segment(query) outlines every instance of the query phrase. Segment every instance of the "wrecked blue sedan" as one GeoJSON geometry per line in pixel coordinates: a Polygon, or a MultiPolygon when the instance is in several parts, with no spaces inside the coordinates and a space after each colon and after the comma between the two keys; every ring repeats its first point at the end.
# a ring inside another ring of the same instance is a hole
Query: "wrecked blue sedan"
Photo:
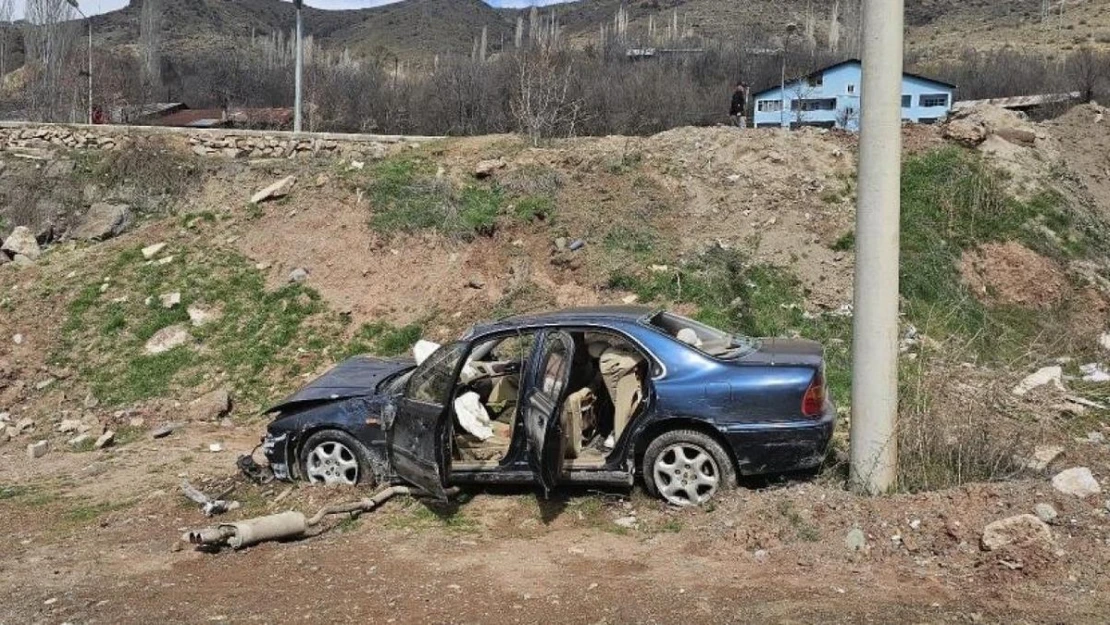
{"type": "Polygon", "coordinates": [[[638,307],[597,307],[515,317],[474,327],[457,342],[441,346],[418,342],[413,360],[349,359],[276,406],[262,446],[274,477],[326,484],[368,484],[405,481],[433,497],[445,498],[447,487],[466,484],[539,484],[546,492],[563,484],[631,485],[639,475],[648,491],[675,505],[700,505],[736,484],[737,475],[771,474],[819,467],[833,434],[835,410],[827,394],[822,345],[811,341],[734,336],[673,313],[638,307]]]}

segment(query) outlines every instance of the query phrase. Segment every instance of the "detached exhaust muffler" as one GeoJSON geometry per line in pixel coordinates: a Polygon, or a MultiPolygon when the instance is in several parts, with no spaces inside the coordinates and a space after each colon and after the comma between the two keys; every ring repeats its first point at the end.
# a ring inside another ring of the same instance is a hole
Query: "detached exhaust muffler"
{"type": "Polygon", "coordinates": [[[308,528],[306,517],[302,513],[295,511],[287,512],[230,523],[221,524],[217,527],[187,532],[182,539],[196,546],[218,546],[226,544],[234,549],[238,549],[267,541],[296,538],[302,536],[308,528]]]}
{"type": "Polygon", "coordinates": [[[186,532],[182,537],[183,541],[199,547],[218,548],[226,545],[234,549],[239,549],[268,541],[300,538],[306,534],[309,529],[319,524],[326,516],[336,514],[359,514],[373,510],[395,495],[410,494],[410,489],[402,486],[393,486],[385,489],[372,497],[358,501],[328,506],[322,509],[309,519],[301,512],[291,511],[229,523],[223,523],[217,526],[186,532]]]}

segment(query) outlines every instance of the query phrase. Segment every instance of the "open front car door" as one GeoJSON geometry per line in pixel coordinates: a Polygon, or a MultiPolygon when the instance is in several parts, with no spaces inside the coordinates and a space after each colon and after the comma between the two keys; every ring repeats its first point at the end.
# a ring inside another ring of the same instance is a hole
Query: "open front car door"
{"type": "Polygon", "coordinates": [[[446,500],[445,482],[450,468],[451,406],[458,378],[468,347],[466,342],[458,342],[442,347],[426,359],[411,375],[403,397],[387,410],[383,420],[386,430],[390,462],[397,475],[430,496],[442,500],[446,500]]]}
{"type": "Polygon", "coordinates": [[[574,343],[570,336],[564,332],[554,331],[543,334],[529,378],[522,414],[528,441],[529,461],[545,490],[549,492],[555,485],[562,472],[564,452],[560,413],[567,392],[574,352],[574,343]]]}

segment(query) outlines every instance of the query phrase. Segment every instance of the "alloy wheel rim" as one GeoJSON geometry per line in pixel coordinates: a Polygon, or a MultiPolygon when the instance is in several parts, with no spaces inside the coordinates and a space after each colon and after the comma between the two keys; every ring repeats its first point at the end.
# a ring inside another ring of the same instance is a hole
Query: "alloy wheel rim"
{"type": "Polygon", "coordinates": [[[328,485],[357,485],[359,476],[359,468],[357,459],[352,451],[345,445],[336,441],[325,441],[314,447],[306,457],[305,469],[310,482],[328,485]]]}
{"type": "Polygon", "coordinates": [[[707,502],[717,491],[720,484],[720,473],[716,462],[706,450],[697,445],[689,443],[677,443],[666,447],[656,459],[653,468],[655,484],[661,495],[670,503],[681,506],[694,506],[707,502]]]}

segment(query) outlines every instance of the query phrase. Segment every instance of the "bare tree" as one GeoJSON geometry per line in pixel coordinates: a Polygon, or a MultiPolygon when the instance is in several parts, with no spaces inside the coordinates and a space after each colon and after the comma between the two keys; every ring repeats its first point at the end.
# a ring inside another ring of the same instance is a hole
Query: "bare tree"
{"type": "Polygon", "coordinates": [[[519,131],[529,136],[534,145],[538,145],[541,139],[553,137],[559,134],[574,135],[581,103],[570,96],[570,89],[572,80],[573,64],[560,62],[557,54],[549,48],[535,50],[517,57],[514,90],[511,101],[511,111],[519,131]]]}
{"type": "Polygon", "coordinates": [[[813,51],[816,47],[817,43],[816,36],[816,17],[813,6],[812,0],[808,0],[804,19],[804,39],[808,50],[813,51]]]}
{"type": "MultiPolygon", "coordinates": [[[[29,115],[41,120],[61,120],[65,115],[64,99],[69,96],[67,80],[73,84],[78,72],[67,72],[67,63],[79,30],[74,20],[76,16],[75,9],[64,0],[27,0],[25,6],[24,36],[26,49],[26,63],[33,74],[27,90],[27,106],[29,115]]],[[[75,107],[70,107],[68,118],[72,118],[75,107]]]]}
{"type": "Polygon", "coordinates": [[[6,75],[7,71],[6,59],[8,35],[8,28],[10,27],[14,12],[15,0],[0,0],[0,78],[6,75]]]}
{"type": "Polygon", "coordinates": [[[140,23],[140,50],[142,65],[143,84],[147,93],[146,99],[151,99],[159,89],[161,85],[161,40],[162,14],[162,0],[144,0],[142,5],[140,23]]]}
{"type": "Polygon", "coordinates": [[[829,17],[828,36],[828,48],[830,52],[834,54],[838,52],[840,41],[840,4],[839,0],[835,0],[829,17]]]}
{"type": "Polygon", "coordinates": [[[1096,94],[1106,80],[1110,79],[1110,58],[1107,54],[1098,52],[1089,46],[1083,46],[1069,57],[1065,65],[1068,80],[1074,90],[1079,91],[1082,102],[1090,102],[1095,99],[1096,94]]]}

